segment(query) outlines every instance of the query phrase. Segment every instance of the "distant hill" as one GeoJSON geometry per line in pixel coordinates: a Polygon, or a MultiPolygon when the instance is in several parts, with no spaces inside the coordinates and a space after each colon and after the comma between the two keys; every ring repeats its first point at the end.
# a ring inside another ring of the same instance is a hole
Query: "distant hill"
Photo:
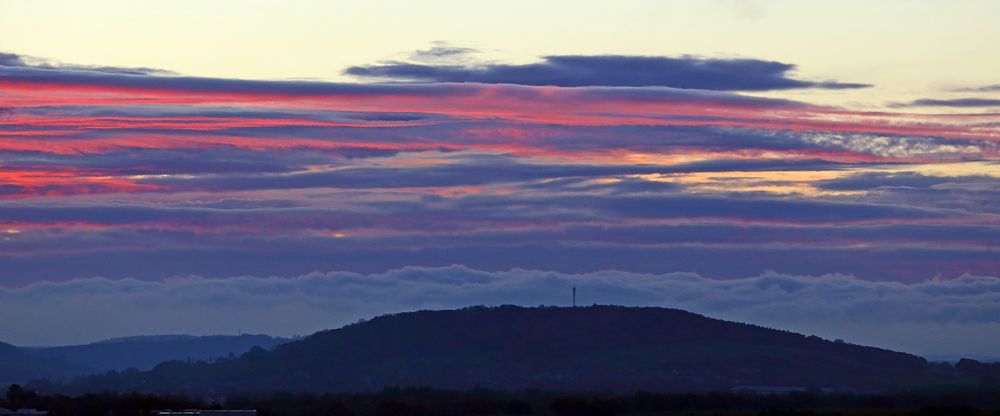
{"type": "Polygon", "coordinates": [[[386,386],[420,386],[463,389],[478,386],[503,389],[539,388],[561,390],[630,390],[687,391],[727,388],[739,385],[762,385],[880,389],[910,380],[925,371],[928,363],[922,358],[903,353],[825,340],[817,337],[714,319],[676,309],[602,306],[572,308],[503,306],[415,312],[384,316],[334,330],[320,332],[306,338],[278,346],[272,352],[255,348],[239,358],[212,363],[169,362],[156,366],[153,370],[82,378],[64,388],[70,392],[110,390],[185,393],[214,393],[286,390],[296,392],[347,392],[380,389],[386,386]]]}
{"type": "Polygon", "coordinates": [[[68,380],[77,376],[130,369],[147,370],[162,362],[174,360],[213,360],[218,358],[241,355],[256,346],[268,349],[290,340],[262,335],[208,336],[165,335],[161,336],[144,336],[112,339],[83,345],[21,348],[0,343],[0,386],[12,383],[23,383],[32,379],[45,378],[54,381],[68,380]]]}
{"type": "Polygon", "coordinates": [[[968,355],[925,355],[924,358],[931,362],[946,362],[954,364],[963,359],[971,359],[985,363],[1000,363],[1000,356],[992,355],[984,355],[970,354],[968,355]]]}
{"type": "Polygon", "coordinates": [[[73,376],[83,374],[80,368],[59,359],[40,357],[29,353],[12,345],[0,342],[0,387],[15,383],[23,383],[29,380],[42,378],[49,379],[66,379],[73,376]]]}
{"type": "Polygon", "coordinates": [[[143,336],[111,339],[83,345],[37,348],[29,349],[34,353],[48,357],[56,357],[87,369],[87,373],[102,373],[111,370],[125,370],[131,368],[147,370],[162,362],[174,360],[210,360],[231,355],[241,355],[257,345],[267,350],[290,340],[282,338],[276,338],[264,335],[246,335],[230,336],[224,335],[206,336],[162,335],[160,336],[143,336]]]}

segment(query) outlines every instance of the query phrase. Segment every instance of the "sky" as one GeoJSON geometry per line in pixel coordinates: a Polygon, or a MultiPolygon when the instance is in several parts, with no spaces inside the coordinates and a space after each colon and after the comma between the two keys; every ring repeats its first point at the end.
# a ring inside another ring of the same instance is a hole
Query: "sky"
{"type": "Polygon", "coordinates": [[[583,302],[676,307],[724,318],[927,355],[995,354],[1000,348],[1000,54],[990,53],[1000,38],[1000,3],[990,1],[926,2],[677,1],[561,2],[495,2],[469,7],[465,2],[86,2],[9,1],[0,3],[0,313],[20,318],[0,323],[0,341],[22,345],[52,345],[158,333],[302,335],[387,312],[484,304],[566,304],[575,285],[583,302]]]}

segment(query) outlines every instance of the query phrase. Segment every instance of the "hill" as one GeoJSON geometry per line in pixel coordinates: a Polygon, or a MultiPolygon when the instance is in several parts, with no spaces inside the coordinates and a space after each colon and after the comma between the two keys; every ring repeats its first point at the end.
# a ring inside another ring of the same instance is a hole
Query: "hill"
{"type": "Polygon", "coordinates": [[[16,383],[23,383],[29,380],[42,378],[47,379],[65,379],[75,375],[84,374],[80,368],[61,360],[36,356],[12,345],[0,342],[0,386],[16,383]]]}
{"type": "Polygon", "coordinates": [[[218,358],[241,355],[256,345],[268,349],[290,340],[261,335],[219,336],[198,336],[169,335],[165,336],[145,336],[113,339],[82,345],[47,347],[21,347],[0,343],[0,385],[25,382],[38,378],[60,381],[83,375],[130,369],[147,370],[162,362],[174,360],[213,360],[218,358]]]}
{"type": "Polygon", "coordinates": [[[87,370],[82,374],[88,374],[133,368],[141,370],[147,370],[162,362],[174,360],[213,360],[217,358],[243,354],[255,346],[269,349],[290,340],[283,338],[277,338],[264,335],[245,335],[231,336],[223,335],[207,336],[161,335],[159,336],[144,336],[110,339],[89,344],[38,348],[31,348],[26,350],[41,356],[57,358],[74,364],[87,370]]]}
{"type": "Polygon", "coordinates": [[[824,340],[784,331],[713,319],[675,309],[602,306],[573,308],[501,306],[439,311],[423,311],[383,316],[281,345],[270,351],[256,348],[238,358],[211,363],[167,362],[150,371],[112,374],[82,378],[64,388],[70,392],[110,390],[185,393],[216,393],[283,390],[299,392],[347,392],[380,389],[386,386],[420,386],[463,389],[478,386],[502,389],[538,388],[560,390],[630,390],[689,391],[728,388],[738,385],[773,385],[881,389],[909,380],[926,370],[926,360],[909,354],[824,340]]]}

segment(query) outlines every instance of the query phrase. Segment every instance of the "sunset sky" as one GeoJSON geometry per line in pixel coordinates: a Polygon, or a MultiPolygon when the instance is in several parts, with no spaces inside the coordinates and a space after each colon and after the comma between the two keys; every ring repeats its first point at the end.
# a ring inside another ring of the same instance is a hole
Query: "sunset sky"
{"type": "Polygon", "coordinates": [[[412,2],[260,2],[0,1],[0,314],[0,341],[23,345],[48,345],[152,333],[232,333],[305,334],[385,312],[481,304],[566,304],[575,285],[583,302],[677,307],[709,315],[926,355],[995,354],[1000,350],[1000,27],[1000,2],[990,1],[721,1],[412,2]]]}

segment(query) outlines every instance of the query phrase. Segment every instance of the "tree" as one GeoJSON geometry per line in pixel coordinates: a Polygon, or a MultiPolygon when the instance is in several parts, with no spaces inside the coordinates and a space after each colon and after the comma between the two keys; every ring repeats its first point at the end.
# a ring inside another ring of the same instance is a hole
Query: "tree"
{"type": "Polygon", "coordinates": [[[33,403],[37,401],[38,395],[35,391],[23,389],[19,384],[13,384],[9,386],[6,396],[8,402],[10,406],[15,408],[28,407],[34,407],[33,403]]]}

